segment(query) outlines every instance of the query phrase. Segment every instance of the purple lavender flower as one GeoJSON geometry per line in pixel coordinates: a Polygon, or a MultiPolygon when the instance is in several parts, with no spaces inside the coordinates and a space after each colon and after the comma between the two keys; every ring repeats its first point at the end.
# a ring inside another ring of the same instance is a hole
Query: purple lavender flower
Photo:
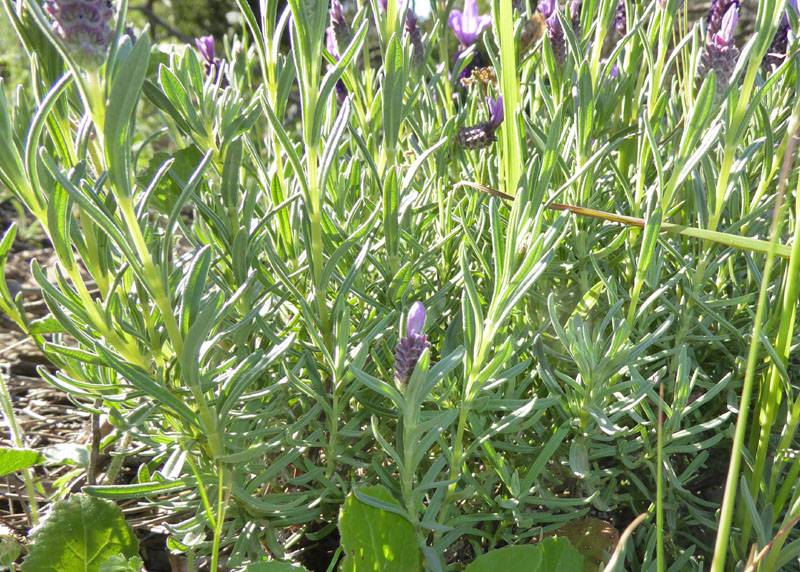
{"type": "Polygon", "coordinates": [[[581,23],[580,25],[582,6],[582,1],[578,0],[572,0],[569,6],[569,11],[572,27],[576,37],[580,38],[581,34],[581,23]]]}
{"type": "Polygon", "coordinates": [[[512,0],[512,10],[516,10],[519,14],[524,14],[526,9],[526,5],[525,0],[512,0]]]}
{"type": "Polygon", "coordinates": [[[204,60],[204,65],[206,76],[212,76],[216,79],[218,73],[220,73],[222,68],[222,61],[218,58],[215,57],[215,45],[213,35],[200,37],[195,39],[195,45],[204,60]]]}
{"type": "MultiPolygon", "coordinates": [[[[338,61],[340,57],[339,49],[336,42],[336,37],[332,26],[326,28],[325,46],[328,52],[338,61]]],[[[347,88],[346,87],[341,79],[339,79],[335,86],[337,101],[341,106],[348,94],[347,88]]]]}
{"type": "Polygon", "coordinates": [[[488,128],[494,131],[500,126],[504,119],[504,107],[503,96],[499,95],[496,101],[487,96],[485,99],[490,116],[488,124],[488,128]]]}
{"type": "Polygon", "coordinates": [[[734,45],[734,33],[738,23],[738,5],[734,6],[732,5],[723,17],[721,25],[718,31],[714,34],[713,39],[714,44],[718,47],[729,47],[734,45]]]}
{"type": "Polygon", "coordinates": [[[554,10],[551,15],[547,18],[546,22],[548,29],[548,36],[553,54],[556,61],[559,65],[563,64],[566,59],[566,40],[563,28],[557,12],[554,10]]]}
{"type": "MultiPolygon", "coordinates": [[[[766,73],[779,66],[784,62],[787,52],[789,43],[788,38],[788,33],[791,27],[789,21],[787,13],[784,13],[783,17],[772,41],[762,62],[762,67],[766,73]]],[[[787,6],[791,6],[797,14],[798,11],[797,0],[789,0],[787,6]]]]}
{"type": "Polygon", "coordinates": [[[713,36],[709,39],[701,56],[697,74],[702,78],[713,70],[716,77],[715,104],[719,104],[728,88],[739,54],[739,52],[734,43],[734,35],[738,20],[738,3],[732,3],[723,17],[713,36]]]}
{"type": "Polygon", "coordinates": [[[457,10],[452,10],[449,16],[449,24],[454,33],[464,48],[471,46],[482,32],[491,25],[491,17],[487,14],[481,16],[478,12],[477,0],[465,0],[464,9],[463,13],[457,10]]]}
{"type": "Polygon", "coordinates": [[[547,19],[552,15],[555,10],[557,4],[556,0],[541,0],[537,6],[537,10],[547,19]]]}
{"type": "Polygon", "coordinates": [[[350,42],[352,38],[352,30],[350,25],[345,16],[344,9],[340,0],[331,0],[330,9],[331,25],[330,29],[339,54],[343,53],[350,42]]]}
{"type": "Polygon", "coordinates": [[[195,44],[199,52],[206,62],[213,63],[215,60],[215,45],[213,35],[200,37],[195,39],[195,44]]]}
{"type": "Polygon", "coordinates": [[[416,16],[412,10],[408,8],[405,24],[405,30],[409,40],[413,48],[412,61],[412,65],[415,67],[419,67],[423,62],[425,48],[422,40],[422,36],[416,16]]]}
{"type": "Polygon", "coordinates": [[[105,61],[107,52],[114,35],[114,30],[110,24],[113,13],[111,0],[45,0],[44,9],[52,19],[52,25],[55,35],[61,39],[72,57],[79,66],[87,70],[99,68],[105,61]]]}
{"type": "Polygon", "coordinates": [[[739,8],[739,0],[713,0],[707,17],[707,41],[711,42],[714,36],[719,30],[725,15],[733,5],[738,9],[739,8]]]}
{"type": "Polygon", "coordinates": [[[618,4],[616,9],[614,23],[614,27],[620,36],[624,36],[627,32],[626,9],[625,0],[621,0],[618,4]]]}
{"type": "Polygon", "coordinates": [[[489,120],[473,126],[464,127],[460,129],[456,138],[457,142],[466,149],[474,150],[485,148],[497,140],[495,133],[504,119],[503,96],[499,95],[496,101],[489,97],[485,98],[486,103],[489,114],[489,120]]]}
{"type": "Polygon", "coordinates": [[[426,318],[425,309],[422,303],[417,301],[412,306],[408,314],[406,328],[406,337],[401,339],[394,352],[395,362],[395,382],[401,389],[406,387],[417,363],[425,349],[429,348],[430,344],[422,332],[426,318]]]}

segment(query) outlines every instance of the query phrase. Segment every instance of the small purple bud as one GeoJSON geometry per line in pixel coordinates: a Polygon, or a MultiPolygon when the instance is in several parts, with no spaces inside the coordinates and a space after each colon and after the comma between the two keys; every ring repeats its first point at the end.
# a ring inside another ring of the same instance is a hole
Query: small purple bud
{"type": "Polygon", "coordinates": [[[566,59],[566,40],[561,22],[556,11],[554,11],[550,17],[546,21],[548,28],[548,37],[550,41],[552,51],[555,59],[558,64],[562,64],[566,59]]]}
{"type": "Polygon", "coordinates": [[[420,30],[416,16],[412,10],[408,8],[405,24],[405,30],[408,37],[409,41],[413,48],[412,63],[415,67],[420,66],[423,62],[425,49],[422,38],[421,30],[420,30]]]}
{"type": "Polygon", "coordinates": [[[430,344],[422,332],[426,316],[423,304],[417,301],[412,305],[407,318],[406,337],[401,338],[394,351],[395,362],[394,367],[396,384],[402,388],[406,387],[416,365],[425,349],[429,348],[430,344]]]}
{"type": "Polygon", "coordinates": [[[624,36],[627,31],[626,12],[626,8],[625,1],[621,0],[618,5],[616,9],[614,22],[614,26],[617,32],[620,36],[624,36]]]}
{"type": "Polygon", "coordinates": [[[330,7],[330,12],[331,18],[333,22],[340,21],[344,21],[345,18],[344,13],[344,9],[342,5],[340,0],[331,0],[330,7]]]}
{"type": "Polygon", "coordinates": [[[582,6],[582,2],[579,0],[572,0],[569,6],[569,11],[572,27],[575,34],[579,39],[581,30],[580,25],[582,6]]]}
{"type": "Polygon", "coordinates": [[[328,28],[333,37],[334,42],[337,47],[337,56],[345,51],[352,38],[352,30],[350,24],[346,19],[343,6],[339,0],[332,0],[330,7],[331,26],[328,28]]]}
{"type": "Polygon", "coordinates": [[[482,32],[491,25],[491,16],[487,15],[480,15],[478,11],[477,0],[465,0],[463,13],[457,10],[452,10],[449,15],[448,21],[451,28],[463,47],[467,47],[471,46],[482,32]]]}

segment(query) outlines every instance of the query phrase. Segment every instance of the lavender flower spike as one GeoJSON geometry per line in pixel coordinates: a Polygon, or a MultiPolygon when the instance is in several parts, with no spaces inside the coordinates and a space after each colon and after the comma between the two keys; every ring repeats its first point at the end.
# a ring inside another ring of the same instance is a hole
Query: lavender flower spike
{"type": "Polygon", "coordinates": [[[720,103],[728,87],[739,56],[739,52],[734,43],[734,34],[738,21],[738,2],[730,5],[714,35],[710,37],[700,58],[698,69],[698,75],[701,79],[711,71],[716,73],[715,105],[720,103]]]}
{"type": "Polygon", "coordinates": [[[340,0],[331,0],[330,8],[331,28],[339,54],[343,53],[348,45],[352,38],[352,30],[350,25],[345,16],[343,5],[341,4],[340,0]]]}
{"type": "Polygon", "coordinates": [[[486,102],[489,113],[489,120],[473,126],[464,127],[460,129],[455,140],[466,149],[474,150],[486,148],[497,140],[495,133],[504,119],[503,98],[501,94],[496,101],[486,96],[486,102]]]}
{"type": "Polygon", "coordinates": [[[554,10],[550,17],[547,18],[546,22],[548,29],[548,34],[554,58],[559,65],[564,63],[566,59],[566,39],[562,25],[557,12],[554,10]]]}
{"type": "Polygon", "coordinates": [[[62,40],[69,53],[77,64],[84,69],[91,70],[99,68],[105,61],[110,44],[114,36],[114,30],[110,23],[113,13],[111,0],[45,0],[43,8],[52,19],[52,25],[55,35],[62,40]]]}
{"type": "Polygon", "coordinates": [[[452,10],[449,16],[449,25],[464,48],[471,46],[482,32],[491,25],[491,17],[487,14],[481,16],[478,12],[477,0],[465,0],[464,9],[463,13],[457,10],[452,10]]]}
{"type": "Polygon", "coordinates": [[[415,13],[410,9],[408,9],[405,24],[405,30],[410,43],[413,47],[412,63],[414,67],[420,66],[423,62],[425,47],[423,43],[422,36],[415,13]]]}
{"type": "Polygon", "coordinates": [[[426,317],[424,306],[421,302],[417,301],[412,306],[408,314],[406,332],[406,337],[401,339],[394,352],[395,362],[395,381],[399,388],[405,389],[418,361],[425,349],[429,348],[430,344],[422,332],[426,317]]]}

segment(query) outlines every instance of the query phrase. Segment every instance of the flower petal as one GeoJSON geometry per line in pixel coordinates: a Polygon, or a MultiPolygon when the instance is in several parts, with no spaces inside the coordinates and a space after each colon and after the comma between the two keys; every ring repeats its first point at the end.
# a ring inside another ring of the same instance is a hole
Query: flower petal
{"type": "Polygon", "coordinates": [[[475,33],[476,37],[487,28],[491,26],[492,22],[492,17],[487,14],[478,17],[477,22],[475,33]]]}
{"type": "Polygon", "coordinates": [[[412,304],[408,314],[407,321],[406,336],[419,335],[422,333],[426,318],[426,314],[424,306],[421,302],[417,301],[412,304]]]}
{"type": "Polygon", "coordinates": [[[451,28],[458,39],[463,43],[463,39],[464,34],[463,29],[463,17],[461,12],[457,10],[451,10],[448,21],[451,28]]]}
{"type": "Polygon", "coordinates": [[[478,11],[477,0],[465,0],[464,13],[464,18],[463,27],[464,31],[470,34],[475,34],[477,30],[478,11]]]}

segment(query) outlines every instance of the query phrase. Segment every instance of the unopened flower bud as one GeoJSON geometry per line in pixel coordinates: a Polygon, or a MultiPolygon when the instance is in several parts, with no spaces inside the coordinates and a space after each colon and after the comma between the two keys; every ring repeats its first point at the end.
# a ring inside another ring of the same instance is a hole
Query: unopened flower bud
{"type": "Polygon", "coordinates": [[[352,30],[350,25],[345,16],[344,9],[340,0],[331,0],[330,9],[331,25],[330,29],[337,47],[337,54],[343,54],[352,39],[352,30]]]}
{"type": "Polygon", "coordinates": [[[707,18],[707,41],[709,42],[713,41],[714,36],[720,29],[724,17],[729,11],[731,7],[735,6],[738,14],[739,0],[712,0],[711,6],[707,18]]]}
{"type": "Polygon", "coordinates": [[[429,348],[430,344],[422,332],[426,318],[424,306],[419,302],[415,302],[410,309],[407,320],[406,337],[401,339],[394,352],[395,362],[395,381],[398,386],[405,389],[418,361],[425,349],[429,348]]]}
{"type": "Polygon", "coordinates": [[[581,34],[581,26],[580,22],[581,20],[582,2],[579,0],[572,0],[569,6],[569,11],[572,27],[576,37],[580,38],[581,34]]]}
{"type": "Polygon", "coordinates": [[[624,36],[627,32],[626,12],[626,8],[625,1],[621,0],[618,4],[616,9],[614,23],[614,27],[620,36],[624,36]]]}
{"type": "Polygon", "coordinates": [[[716,77],[715,104],[720,104],[729,85],[739,56],[739,52],[734,43],[734,34],[738,21],[738,3],[733,3],[729,8],[716,31],[707,43],[701,56],[698,68],[698,76],[702,78],[713,70],[716,77]]]}
{"type": "Polygon", "coordinates": [[[486,102],[489,113],[489,120],[473,126],[464,127],[459,130],[456,140],[463,148],[470,150],[475,150],[485,148],[497,141],[495,133],[504,119],[503,99],[500,95],[496,101],[486,96],[486,102]]]}
{"type": "Polygon", "coordinates": [[[550,41],[552,51],[555,59],[558,64],[563,64],[566,59],[566,40],[561,22],[558,16],[557,10],[553,12],[547,20],[548,32],[548,37],[550,41]]]}
{"type": "Polygon", "coordinates": [[[410,43],[413,48],[412,62],[413,66],[418,67],[423,63],[425,49],[422,38],[421,30],[420,30],[416,16],[410,8],[407,13],[405,24],[405,29],[410,43]]]}

